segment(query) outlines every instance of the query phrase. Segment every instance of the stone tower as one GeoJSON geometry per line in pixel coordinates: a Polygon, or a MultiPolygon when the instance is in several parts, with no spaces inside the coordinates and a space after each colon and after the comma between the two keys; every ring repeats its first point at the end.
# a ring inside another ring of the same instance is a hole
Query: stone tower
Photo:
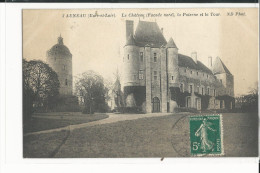
{"type": "Polygon", "coordinates": [[[72,54],[71,54],[69,49],[65,46],[63,42],[63,39],[60,35],[58,38],[58,43],[53,46],[52,47],[51,49],[47,51],[47,62],[53,70],[57,73],[60,84],[60,94],[63,95],[72,95],[72,86],[73,82],[72,75],[72,54]]]}

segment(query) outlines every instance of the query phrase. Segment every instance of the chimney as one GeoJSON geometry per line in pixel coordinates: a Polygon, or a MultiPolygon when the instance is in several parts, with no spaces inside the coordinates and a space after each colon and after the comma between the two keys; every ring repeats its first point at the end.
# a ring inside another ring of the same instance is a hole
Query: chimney
{"type": "Polygon", "coordinates": [[[212,68],[212,57],[210,55],[208,58],[208,67],[211,68],[212,68]]]}
{"type": "Polygon", "coordinates": [[[161,32],[163,35],[163,28],[161,28],[161,32]]]}
{"type": "Polygon", "coordinates": [[[127,41],[130,35],[135,35],[133,34],[134,30],[134,24],[132,20],[126,20],[126,41],[127,41]]]}
{"type": "Polygon", "coordinates": [[[191,57],[196,64],[197,64],[197,52],[192,52],[191,55],[191,57]]]}

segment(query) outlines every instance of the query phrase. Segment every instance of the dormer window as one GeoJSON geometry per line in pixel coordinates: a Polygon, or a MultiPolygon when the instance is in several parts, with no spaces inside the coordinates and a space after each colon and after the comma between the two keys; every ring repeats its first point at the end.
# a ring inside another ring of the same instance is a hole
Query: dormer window
{"type": "Polygon", "coordinates": [[[154,62],[157,62],[157,55],[158,54],[154,53],[154,62]]]}

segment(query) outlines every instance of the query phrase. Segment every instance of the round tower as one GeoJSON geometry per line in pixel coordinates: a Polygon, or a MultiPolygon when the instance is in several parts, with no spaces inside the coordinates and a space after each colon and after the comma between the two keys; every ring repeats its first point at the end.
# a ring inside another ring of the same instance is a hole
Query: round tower
{"type": "Polygon", "coordinates": [[[167,57],[168,61],[167,66],[168,75],[169,87],[179,87],[178,84],[179,80],[178,74],[179,76],[178,69],[178,49],[174,42],[172,38],[171,37],[166,46],[167,50],[167,57]]]}
{"type": "Polygon", "coordinates": [[[124,85],[125,86],[138,86],[139,84],[139,75],[138,77],[139,69],[139,47],[136,46],[135,43],[134,39],[132,35],[130,35],[124,48],[124,58],[123,63],[124,67],[123,72],[124,79],[123,77],[124,85]]]}
{"type": "Polygon", "coordinates": [[[47,62],[53,70],[57,73],[60,84],[60,90],[59,90],[61,95],[72,95],[72,86],[73,82],[72,73],[72,54],[71,54],[69,49],[65,46],[63,42],[63,39],[60,35],[58,38],[58,43],[53,46],[52,47],[51,49],[47,51],[47,62]]]}

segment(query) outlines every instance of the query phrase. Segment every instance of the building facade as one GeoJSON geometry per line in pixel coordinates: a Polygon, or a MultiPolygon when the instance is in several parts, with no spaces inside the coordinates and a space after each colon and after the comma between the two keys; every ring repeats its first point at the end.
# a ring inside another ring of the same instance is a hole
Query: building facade
{"type": "Polygon", "coordinates": [[[123,68],[123,82],[126,107],[140,107],[145,113],[156,112],[173,112],[176,107],[183,107],[194,108],[198,110],[213,109],[232,109],[234,106],[234,77],[218,56],[213,63],[212,57],[208,57],[208,67],[199,61],[196,52],[192,52],[190,57],[185,55],[180,54],[178,49],[172,38],[167,42],[163,35],[163,29],[160,29],[156,22],[139,21],[134,34],[134,21],[126,20],[126,43],[124,47],[123,68]]]}
{"type": "Polygon", "coordinates": [[[57,73],[60,84],[60,89],[59,91],[61,95],[72,95],[72,87],[73,83],[72,72],[72,55],[69,49],[65,46],[63,42],[63,38],[61,36],[59,37],[58,38],[58,43],[53,46],[52,47],[50,50],[48,50],[46,54],[47,58],[47,62],[53,70],[57,73]]]}

